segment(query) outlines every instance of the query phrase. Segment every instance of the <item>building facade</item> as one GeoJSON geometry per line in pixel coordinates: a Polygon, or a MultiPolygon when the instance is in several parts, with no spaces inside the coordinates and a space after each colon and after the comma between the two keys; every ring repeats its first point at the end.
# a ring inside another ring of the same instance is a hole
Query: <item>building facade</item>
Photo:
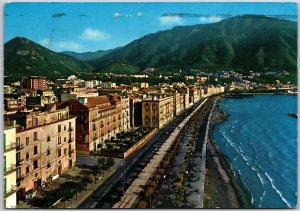
{"type": "Polygon", "coordinates": [[[121,124],[123,123],[122,110],[121,96],[117,95],[102,95],[104,96],[90,97],[85,99],[81,102],[74,100],[69,100],[61,103],[59,107],[64,107],[69,106],[71,114],[77,116],[76,125],[76,150],[78,154],[90,154],[90,152],[98,150],[105,146],[105,142],[110,140],[112,137],[116,137],[116,134],[122,132],[122,129],[127,126],[121,124]]]}
{"type": "Polygon", "coordinates": [[[174,103],[173,96],[167,97],[160,96],[159,98],[155,96],[151,97],[153,98],[144,99],[142,102],[142,127],[153,128],[160,128],[163,126],[172,119],[174,115],[173,111],[174,107],[174,103]]]}
{"type": "Polygon", "coordinates": [[[46,89],[46,77],[38,76],[30,76],[26,78],[23,79],[26,81],[26,88],[36,90],[42,90],[46,89]]]}
{"type": "Polygon", "coordinates": [[[3,160],[4,170],[4,208],[15,208],[17,203],[17,196],[16,194],[18,189],[16,183],[16,141],[16,130],[15,125],[13,121],[6,121],[4,125],[4,131],[3,142],[4,150],[3,148],[4,154],[3,160]]]}
{"type": "Polygon", "coordinates": [[[16,143],[16,154],[15,152],[17,170],[16,171],[16,177],[17,185],[20,190],[19,194],[23,199],[29,190],[37,190],[38,186],[42,186],[46,183],[49,182],[68,169],[74,167],[76,159],[75,148],[75,123],[76,117],[69,115],[69,108],[57,109],[56,104],[53,104],[48,107],[46,111],[40,112],[19,112],[8,118],[16,120],[17,124],[16,143]]]}

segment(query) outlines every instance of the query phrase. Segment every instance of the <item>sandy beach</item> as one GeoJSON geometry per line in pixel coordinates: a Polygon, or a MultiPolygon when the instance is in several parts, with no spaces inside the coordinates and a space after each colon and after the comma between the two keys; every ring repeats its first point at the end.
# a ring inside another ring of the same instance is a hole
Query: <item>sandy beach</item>
{"type": "MultiPolygon", "coordinates": [[[[231,170],[228,162],[223,154],[219,152],[217,147],[214,142],[212,138],[212,133],[214,126],[221,122],[225,121],[228,115],[220,110],[217,103],[212,115],[212,119],[210,127],[209,135],[209,139],[207,143],[206,167],[204,195],[204,208],[251,208],[251,198],[250,194],[234,177],[232,170],[231,170]]],[[[219,99],[218,102],[221,100],[223,99],[219,99]]]]}

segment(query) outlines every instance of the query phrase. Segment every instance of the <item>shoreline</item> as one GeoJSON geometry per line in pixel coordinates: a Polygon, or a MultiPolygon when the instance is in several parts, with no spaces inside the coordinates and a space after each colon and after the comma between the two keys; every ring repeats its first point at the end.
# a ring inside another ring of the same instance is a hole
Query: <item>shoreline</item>
{"type": "Polygon", "coordinates": [[[230,163],[226,157],[219,149],[217,145],[212,136],[212,131],[214,130],[215,126],[223,122],[228,118],[229,114],[225,113],[219,108],[218,103],[224,98],[219,98],[215,107],[212,114],[212,120],[209,129],[209,139],[207,143],[207,150],[205,188],[204,208],[253,208],[251,204],[251,194],[244,186],[238,178],[235,178],[234,173],[230,167],[230,163]]]}

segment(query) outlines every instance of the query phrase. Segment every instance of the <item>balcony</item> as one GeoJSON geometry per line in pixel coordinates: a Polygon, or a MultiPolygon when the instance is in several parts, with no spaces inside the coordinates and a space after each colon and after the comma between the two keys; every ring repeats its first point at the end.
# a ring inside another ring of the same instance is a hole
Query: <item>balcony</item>
{"type": "Polygon", "coordinates": [[[21,145],[17,145],[16,148],[17,151],[23,149],[24,148],[24,144],[19,144],[21,145]]]}
{"type": "Polygon", "coordinates": [[[71,126],[68,130],[68,132],[72,132],[74,130],[71,126]]]}
{"type": "Polygon", "coordinates": [[[5,175],[8,175],[14,172],[15,170],[16,172],[16,165],[15,164],[11,164],[11,166],[3,170],[5,170],[5,175]]]}
{"type": "Polygon", "coordinates": [[[74,139],[73,138],[69,138],[68,143],[70,143],[74,141],[74,139]]]}
{"type": "Polygon", "coordinates": [[[12,185],[10,189],[5,191],[4,193],[4,197],[6,198],[16,192],[21,188],[16,186],[17,185],[12,185]]]}
{"type": "Polygon", "coordinates": [[[24,160],[25,159],[21,159],[16,161],[16,165],[17,167],[23,164],[24,160]]]}
{"type": "Polygon", "coordinates": [[[69,157],[71,157],[74,152],[75,154],[75,150],[72,150],[68,152],[69,157]]]}
{"type": "Polygon", "coordinates": [[[8,152],[17,148],[16,143],[10,143],[10,144],[5,146],[5,150],[3,151],[8,152]]]}
{"type": "Polygon", "coordinates": [[[18,181],[16,182],[19,182],[25,178],[25,175],[22,175],[18,176],[16,180],[18,181]]]}

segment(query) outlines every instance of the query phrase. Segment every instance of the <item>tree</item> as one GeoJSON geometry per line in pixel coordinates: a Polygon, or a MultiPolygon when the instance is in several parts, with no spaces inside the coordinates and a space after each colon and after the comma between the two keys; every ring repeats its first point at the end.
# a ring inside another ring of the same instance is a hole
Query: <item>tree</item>
{"type": "Polygon", "coordinates": [[[97,161],[98,168],[102,171],[104,177],[104,171],[106,163],[106,159],[104,158],[99,158],[97,161]]]}
{"type": "Polygon", "coordinates": [[[106,165],[109,169],[110,171],[110,167],[114,165],[115,163],[114,159],[112,157],[108,157],[106,160],[106,165]]]}
{"type": "Polygon", "coordinates": [[[99,167],[98,163],[96,164],[91,167],[92,173],[95,179],[95,182],[96,184],[97,176],[100,172],[101,174],[101,169],[99,167]]]}

